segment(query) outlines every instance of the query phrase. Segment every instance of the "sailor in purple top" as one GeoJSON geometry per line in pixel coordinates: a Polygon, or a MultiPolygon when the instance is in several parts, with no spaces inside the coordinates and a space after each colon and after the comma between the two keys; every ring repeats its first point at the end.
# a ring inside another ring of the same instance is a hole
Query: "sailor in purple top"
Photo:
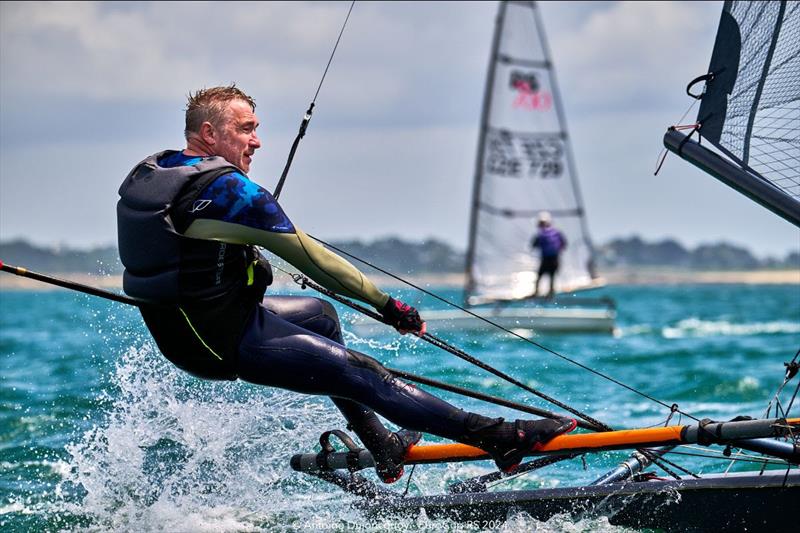
{"type": "Polygon", "coordinates": [[[550,213],[546,211],[542,211],[539,215],[538,222],[538,231],[531,243],[532,248],[539,248],[541,257],[533,294],[534,298],[538,296],[540,282],[544,273],[550,277],[550,286],[547,297],[554,297],[554,292],[555,276],[559,267],[559,259],[561,252],[567,247],[567,241],[563,234],[558,230],[552,226],[552,219],[550,213]]]}

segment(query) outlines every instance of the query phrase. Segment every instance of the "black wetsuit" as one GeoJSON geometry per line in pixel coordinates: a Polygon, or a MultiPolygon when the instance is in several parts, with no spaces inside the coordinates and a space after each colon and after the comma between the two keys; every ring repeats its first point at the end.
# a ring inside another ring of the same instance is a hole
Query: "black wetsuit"
{"type": "MultiPolygon", "coordinates": [[[[330,396],[366,445],[379,443],[386,433],[372,410],[403,427],[462,441],[468,427],[491,424],[494,420],[465,412],[391,375],[378,361],[344,347],[337,315],[331,304],[318,298],[278,296],[259,298],[266,286],[244,270],[254,258],[248,244],[260,245],[280,256],[329,289],[380,308],[389,298],[350,264],[313,241],[292,224],[272,195],[233,168],[202,185],[185,185],[159,217],[169,221],[181,242],[193,260],[191,272],[178,275],[183,281],[179,301],[141,310],[146,322],[163,354],[182,368],[203,377],[234,379],[310,394],[330,396]],[[214,294],[200,294],[205,287],[190,280],[203,280],[206,275],[209,285],[231,286],[214,294]],[[204,243],[217,243],[206,250],[204,243]],[[222,330],[230,338],[220,339],[222,330]]],[[[141,214],[125,215],[136,202],[126,198],[126,182],[121,189],[120,240],[121,258],[145,252],[126,243],[123,227],[136,228],[141,214]]],[[[180,152],[166,152],[150,160],[150,166],[159,171],[180,166],[202,166],[203,158],[185,156],[180,152]]],[[[136,235],[137,246],[146,246],[148,235],[136,235]]],[[[126,276],[135,277],[131,265],[137,261],[128,259],[126,276]]],[[[139,166],[128,177],[144,172],[148,180],[153,177],[139,166]]],[[[178,257],[179,268],[185,259],[178,257]]]]}

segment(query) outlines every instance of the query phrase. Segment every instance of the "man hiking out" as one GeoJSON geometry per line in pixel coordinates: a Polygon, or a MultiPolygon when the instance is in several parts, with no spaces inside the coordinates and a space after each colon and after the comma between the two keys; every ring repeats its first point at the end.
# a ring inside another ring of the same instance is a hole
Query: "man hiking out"
{"type": "Polygon", "coordinates": [[[254,153],[262,145],[256,133],[259,124],[253,99],[233,85],[200,90],[190,95],[185,118],[186,149],[179,151],[168,150],[148,157],[134,167],[121,186],[118,207],[119,254],[125,269],[123,281],[126,294],[153,302],[141,308],[142,316],[161,352],[177,366],[194,375],[210,379],[240,379],[257,384],[330,397],[352,429],[375,458],[377,475],[386,483],[399,479],[405,454],[425,432],[479,447],[490,453],[499,468],[510,472],[529,449],[575,427],[574,419],[507,422],[464,411],[391,375],[378,361],[344,346],[337,314],[330,303],[313,297],[263,296],[272,279],[271,267],[254,246],[259,246],[286,260],[316,282],[339,294],[370,304],[401,333],[423,334],[426,328],[417,311],[376,288],[359,270],[306,235],[289,218],[272,195],[247,177],[254,153]],[[405,429],[394,433],[383,426],[375,412],[405,429]]]}

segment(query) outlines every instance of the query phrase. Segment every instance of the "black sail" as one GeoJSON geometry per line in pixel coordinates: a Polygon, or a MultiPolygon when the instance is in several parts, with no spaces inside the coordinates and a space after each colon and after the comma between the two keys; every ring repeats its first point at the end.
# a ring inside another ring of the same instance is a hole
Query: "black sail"
{"type": "Polygon", "coordinates": [[[800,225],[800,3],[780,1],[763,2],[727,1],[724,6],[697,117],[700,137],[715,147],[719,153],[714,153],[675,130],[670,130],[665,137],[665,146],[796,225],[800,225]]]}

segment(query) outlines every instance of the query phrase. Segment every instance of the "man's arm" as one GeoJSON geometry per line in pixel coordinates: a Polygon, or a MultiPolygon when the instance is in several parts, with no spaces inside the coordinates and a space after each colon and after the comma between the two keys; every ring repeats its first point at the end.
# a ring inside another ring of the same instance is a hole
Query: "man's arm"
{"type": "Polygon", "coordinates": [[[342,295],[360,300],[380,309],[387,304],[389,296],[377,288],[368,278],[349,262],[322,246],[296,227],[290,232],[274,232],[237,223],[203,218],[199,218],[192,223],[184,234],[188,237],[212,240],[218,240],[235,244],[253,244],[261,246],[290,263],[312,279],[328,289],[342,295]]]}
{"type": "Polygon", "coordinates": [[[389,296],[381,291],[356,268],[347,261],[320,245],[295,226],[271,194],[266,190],[239,172],[232,172],[219,177],[205,188],[191,207],[187,206],[181,215],[184,229],[183,234],[188,237],[209,240],[215,240],[236,244],[247,244],[261,246],[295,266],[305,274],[327,288],[341,295],[357,299],[380,309],[387,303],[389,296]],[[197,210],[198,200],[203,207],[197,210]]]}
{"type": "Polygon", "coordinates": [[[360,300],[373,306],[380,311],[385,321],[402,333],[411,332],[422,335],[425,331],[425,325],[414,308],[392,298],[377,288],[368,278],[349,262],[317,243],[294,225],[271,194],[239,172],[232,172],[219,177],[205,188],[191,206],[184,206],[178,214],[182,219],[183,234],[188,237],[227,242],[235,244],[252,244],[259,245],[282,258],[325,287],[339,294],[360,300]]]}

